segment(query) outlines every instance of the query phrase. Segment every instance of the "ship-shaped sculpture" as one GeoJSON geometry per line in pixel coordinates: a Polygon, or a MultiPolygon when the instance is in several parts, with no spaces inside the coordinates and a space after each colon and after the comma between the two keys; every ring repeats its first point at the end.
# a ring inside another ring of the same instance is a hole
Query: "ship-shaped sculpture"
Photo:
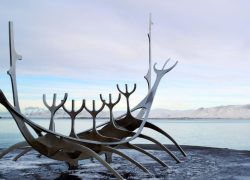
{"type": "Polygon", "coordinates": [[[142,134],[143,128],[149,128],[163,135],[171,141],[176,146],[183,156],[187,156],[183,150],[171,136],[159,127],[147,121],[154,98],[159,84],[164,75],[170,71],[176,66],[177,62],[169,68],[165,68],[169,60],[168,59],[161,69],[156,69],[156,62],[153,67],[156,74],[156,78],[153,84],[151,84],[151,19],[150,17],[148,38],[149,40],[149,68],[145,78],[148,84],[148,92],[144,99],[140,102],[134,108],[130,108],[129,99],[136,89],[135,83],[133,89],[129,91],[127,83],[124,90],[117,84],[118,98],[112,102],[112,96],[110,93],[107,100],[100,94],[101,107],[97,109],[94,100],[92,109],[86,106],[84,99],[80,108],[75,111],[75,103],[72,99],[72,109],[68,110],[64,105],[67,99],[67,94],[65,94],[64,99],[56,106],[56,93],[53,97],[53,102],[51,106],[46,102],[46,95],[43,95],[43,101],[45,105],[51,113],[50,125],[48,129],[35,123],[23,115],[20,110],[16,80],[16,61],[23,58],[16,52],[14,46],[13,23],[9,21],[9,36],[10,58],[10,69],[8,73],[11,79],[13,95],[13,105],[8,101],[1,89],[0,92],[0,102],[9,112],[13,117],[17,125],[25,140],[14,145],[1,152],[0,157],[1,158],[8,153],[18,148],[23,148],[22,152],[12,159],[16,160],[28,152],[33,149],[45,156],[49,158],[66,162],[70,169],[77,168],[79,160],[94,158],[109,170],[119,179],[124,179],[121,175],[108,164],[112,161],[112,154],[118,155],[129,161],[136,166],[145,172],[150,173],[144,166],[117,149],[118,146],[121,146],[138,151],[151,158],[163,166],[167,166],[165,163],[154,155],[138,146],[131,144],[131,141],[137,138],[141,138],[150,141],[158,146],[169,155],[178,163],[181,161],[165,146],[160,142],[149,136],[142,134]],[[68,137],[55,131],[54,115],[60,107],[64,109],[71,119],[71,131],[68,137]],[[85,109],[92,117],[93,121],[93,127],[80,133],[75,133],[75,120],[78,114],[85,109]],[[127,110],[126,113],[118,117],[113,117],[113,107],[118,104],[122,96],[126,99],[127,110]],[[109,121],[96,126],[96,118],[106,105],[109,109],[110,117],[109,121]],[[132,112],[136,110],[140,111],[137,115],[133,117],[132,112]],[[30,132],[29,128],[33,129],[36,135],[30,132]],[[101,154],[105,154],[105,160],[100,157],[101,154]]]}

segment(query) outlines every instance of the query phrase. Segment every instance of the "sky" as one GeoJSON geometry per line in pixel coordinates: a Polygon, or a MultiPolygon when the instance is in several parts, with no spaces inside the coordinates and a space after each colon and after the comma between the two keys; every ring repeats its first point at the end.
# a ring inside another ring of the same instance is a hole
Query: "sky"
{"type": "MultiPolygon", "coordinates": [[[[75,99],[79,107],[80,99],[86,99],[90,107],[92,98],[98,101],[100,92],[106,98],[110,92],[116,99],[117,95],[116,84],[119,84],[123,89],[126,82],[131,89],[135,82],[138,90],[131,96],[131,104],[136,105],[147,93],[147,85],[144,77],[148,69],[148,42],[147,35],[148,31],[149,13],[152,13],[152,63],[156,62],[159,69],[169,57],[171,59],[168,68],[178,60],[178,65],[162,79],[154,101],[153,108],[159,108],[179,110],[226,105],[250,103],[250,17],[250,1],[236,0],[185,1],[177,0],[140,0],[136,1],[98,0],[73,0],[69,1],[63,0],[0,0],[0,87],[11,102],[12,98],[10,80],[6,72],[9,68],[8,27],[8,21],[14,22],[15,45],[16,51],[23,56],[23,60],[17,62],[17,77],[20,105],[22,110],[28,106],[45,108],[42,102],[42,94],[46,94],[50,104],[53,93],[57,93],[59,103],[65,92],[69,93],[69,99],[75,99]]],[[[120,103],[117,107],[118,111],[125,108],[125,103],[120,103]]],[[[1,105],[0,111],[6,111],[1,105]]],[[[153,82],[155,77],[153,72],[153,82]]]]}

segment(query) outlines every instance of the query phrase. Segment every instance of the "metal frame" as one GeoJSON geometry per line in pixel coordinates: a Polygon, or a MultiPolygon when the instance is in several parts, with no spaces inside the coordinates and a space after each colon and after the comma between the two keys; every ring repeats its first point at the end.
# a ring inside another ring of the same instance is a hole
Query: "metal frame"
{"type": "Polygon", "coordinates": [[[82,101],[82,106],[75,112],[75,101],[72,99],[72,107],[71,111],[64,106],[67,99],[67,92],[59,105],[56,105],[56,93],[53,97],[53,102],[50,107],[46,100],[46,95],[43,95],[43,101],[45,105],[51,113],[49,130],[40,126],[28,119],[21,113],[18,98],[16,79],[16,63],[17,59],[21,59],[21,56],[17,54],[14,48],[13,23],[9,22],[10,65],[8,73],[11,79],[14,105],[9,102],[2,91],[0,89],[0,103],[8,110],[15,120],[19,129],[24,137],[26,141],[18,143],[3,151],[0,155],[1,158],[8,153],[20,147],[26,147],[22,152],[12,159],[15,161],[32,149],[37,150],[40,154],[56,160],[64,161],[68,163],[70,169],[77,168],[79,160],[90,158],[95,158],[104,166],[109,170],[119,179],[123,179],[123,177],[108,164],[112,161],[112,154],[117,154],[130,162],[145,172],[150,173],[143,165],[116,149],[116,147],[122,146],[136,150],[151,158],[163,166],[167,166],[165,163],[155,156],[139,147],[129,143],[136,138],[141,138],[146,139],[156,144],[169,155],[178,163],[181,161],[165,146],[153,138],[145,135],[141,133],[144,127],[149,128],[162,134],[174,143],[183,156],[187,156],[183,150],[172,137],[163,130],[151,123],[147,122],[156,91],[163,76],[174,68],[177,64],[177,62],[169,68],[165,69],[168,59],[161,69],[156,69],[156,62],[153,69],[157,76],[151,88],[151,27],[152,23],[150,14],[148,40],[149,38],[149,68],[145,78],[148,85],[148,92],[146,96],[138,105],[131,109],[129,103],[129,99],[136,89],[136,83],[131,91],[127,90],[129,85],[125,84],[125,91],[122,91],[117,84],[117,88],[119,92],[116,102],[112,102],[112,95],[109,93],[109,103],[105,101],[102,95],[99,96],[102,103],[100,108],[96,111],[95,101],[93,100],[93,106],[91,111],[85,104],[85,100],[82,101]],[[61,108],[71,117],[71,131],[68,137],[55,131],[54,114],[61,108]],[[75,120],[77,116],[82,110],[86,110],[92,117],[93,121],[93,127],[80,133],[75,133],[75,120]],[[121,94],[126,98],[127,110],[125,114],[115,118],[113,115],[113,107],[118,104],[121,98],[121,94]],[[96,125],[96,117],[106,105],[110,113],[110,121],[96,125]],[[28,127],[32,128],[36,132],[37,136],[31,134],[28,127]],[[140,110],[136,117],[132,115],[131,111],[140,110]],[[105,153],[106,162],[99,156],[105,153]]]}

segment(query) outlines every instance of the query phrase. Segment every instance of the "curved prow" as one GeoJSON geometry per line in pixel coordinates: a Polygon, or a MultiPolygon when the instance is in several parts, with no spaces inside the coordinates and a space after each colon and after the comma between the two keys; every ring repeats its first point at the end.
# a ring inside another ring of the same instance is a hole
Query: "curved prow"
{"type": "Polygon", "coordinates": [[[176,63],[169,68],[165,69],[164,69],[167,64],[170,60],[169,58],[168,61],[167,59],[162,68],[163,69],[157,69],[156,66],[157,63],[154,64],[154,70],[157,76],[162,77],[167,73],[173,69],[178,63],[178,61],[174,62],[176,63]]]}
{"type": "Polygon", "coordinates": [[[26,141],[31,145],[32,145],[34,141],[34,137],[33,136],[29,131],[25,123],[20,119],[22,119],[21,115],[20,117],[17,116],[19,115],[10,109],[13,109],[14,108],[9,102],[4,94],[0,88],[0,104],[2,104],[5,108],[9,110],[10,114],[12,115],[20,130],[26,141]]]}
{"type": "Polygon", "coordinates": [[[136,106],[130,111],[133,111],[139,108],[140,107],[145,107],[138,113],[137,118],[141,118],[149,111],[150,111],[157,89],[163,76],[173,69],[176,65],[177,65],[178,61],[174,62],[176,63],[170,67],[165,69],[165,67],[170,60],[169,58],[164,64],[162,68],[163,69],[157,69],[156,66],[157,63],[154,64],[154,70],[156,74],[156,78],[154,83],[152,87],[145,98],[136,106]]]}

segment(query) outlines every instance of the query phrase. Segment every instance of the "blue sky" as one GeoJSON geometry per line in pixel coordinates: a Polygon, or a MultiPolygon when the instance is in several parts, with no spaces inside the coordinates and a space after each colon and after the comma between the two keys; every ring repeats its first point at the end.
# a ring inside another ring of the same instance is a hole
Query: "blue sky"
{"type": "MultiPolygon", "coordinates": [[[[234,104],[250,104],[250,20],[249,1],[224,0],[198,1],[168,1],[152,0],[126,1],[108,0],[104,1],[56,0],[51,1],[47,0],[0,0],[0,82],[1,88],[11,100],[11,90],[9,78],[6,73],[9,67],[8,36],[8,20],[14,21],[15,44],[17,52],[23,56],[23,60],[17,63],[18,86],[21,108],[32,106],[44,107],[42,101],[42,94],[46,93],[50,100],[53,93],[58,93],[59,98],[63,96],[64,91],[69,93],[69,99],[73,98],[79,101],[83,98],[88,100],[97,99],[99,94],[117,93],[115,85],[127,83],[132,87],[133,83],[137,83],[138,87],[136,92],[131,100],[133,106],[146,95],[147,89],[146,82],[143,77],[147,73],[148,61],[148,42],[147,38],[148,26],[148,15],[151,11],[154,24],[152,28],[152,60],[160,66],[164,63],[166,59],[171,58],[170,66],[178,59],[179,62],[175,69],[168,73],[161,83],[154,102],[153,108],[181,109],[189,109],[234,104]]],[[[122,103],[117,109],[124,109],[122,103]]],[[[1,106],[0,111],[5,110],[1,106]]]]}

